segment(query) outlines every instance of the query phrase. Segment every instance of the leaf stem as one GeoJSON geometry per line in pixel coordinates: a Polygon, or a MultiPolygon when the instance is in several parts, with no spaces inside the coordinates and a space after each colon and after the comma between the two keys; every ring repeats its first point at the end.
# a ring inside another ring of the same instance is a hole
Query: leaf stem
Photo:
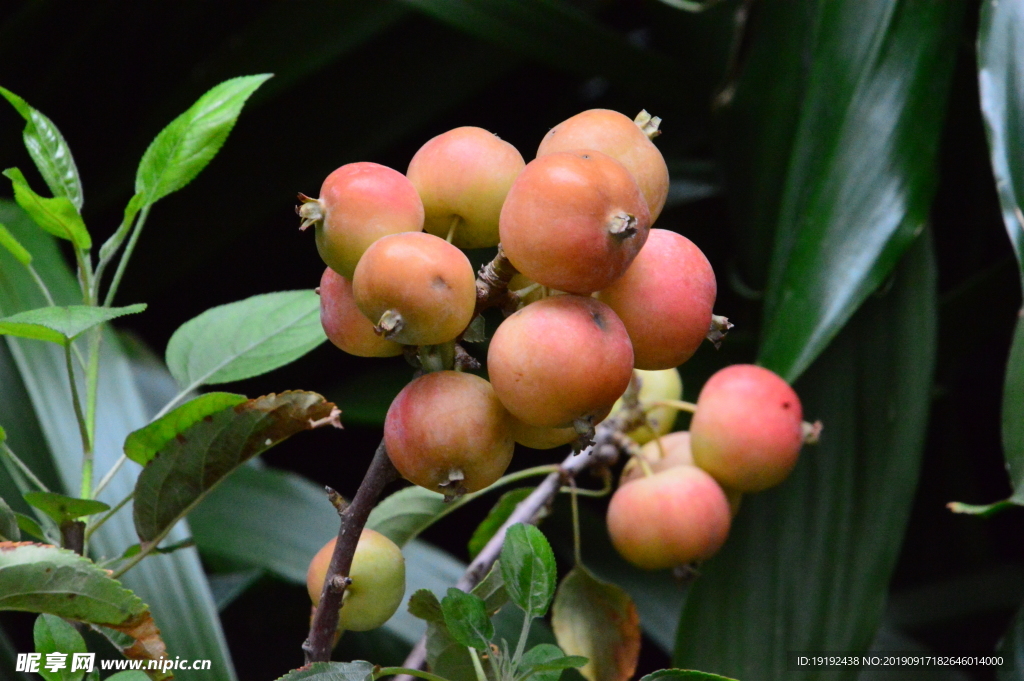
{"type": "Polygon", "coordinates": [[[127,459],[126,455],[122,453],[118,459],[111,467],[93,490],[92,494],[92,498],[97,498],[121,468],[127,459]]]}
{"type": "Polygon", "coordinates": [[[128,243],[120,259],[112,281],[105,297],[103,305],[105,308],[111,306],[123,275],[148,216],[149,212],[151,208],[151,204],[145,204],[140,212],[139,216],[132,229],[128,243]]]}
{"type": "Polygon", "coordinates": [[[88,347],[87,351],[88,363],[86,367],[86,425],[91,443],[95,438],[95,430],[98,392],[100,349],[102,338],[102,325],[88,331],[88,347]]]}
{"type": "Polygon", "coordinates": [[[582,565],[581,550],[581,543],[577,491],[574,479],[570,483],[572,491],[570,495],[573,527],[574,557],[576,565],[582,565]]]}
{"type": "Polygon", "coordinates": [[[467,647],[472,661],[475,673],[476,673],[477,681],[488,681],[478,654],[476,650],[471,647],[467,647]]]}
{"type": "Polygon", "coordinates": [[[85,540],[88,541],[92,534],[110,518],[126,505],[134,496],[134,490],[130,493],[116,505],[98,520],[87,528],[85,535],[85,540]]]}
{"type": "Polygon", "coordinates": [[[680,400],[659,400],[657,401],[653,401],[647,404],[645,411],[658,407],[665,407],[677,410],[678,411],[686,411],[690,413],[696,413],[697,405],[693,403],[680,400]]]}
{"type": "Polygon", "coordinates": [[[78,391],[72,359],[71,342],[64,345],[66,365],[75,415],[78,422],[83,449],[82,474],[80,489],[80,498],[89,499],[92,486],[93,453],[85,415],[83,412],[78,391]]]}
{"type": "Polygon", "coordinates": [[[46,299],[49,306],[55,306],[56,304],[47,286],[35,268],[29,262],[26,267],[46,299]]]}
{"type": "Polygon", "coordinates": [[[0,442],[0,447],[7,456],[16,467],[21,474],[41,491],[47,492],[51,491],[47,487],[15,453],[10,448],[5,442],[0,442]]]}
{"type": "Polygon", "coordinates": [[[524,611],[524,620],[513,659],[513,667],[517,669],[525,651],[527,641],[531,627],[533,618],[529,611],[524,611]]]}

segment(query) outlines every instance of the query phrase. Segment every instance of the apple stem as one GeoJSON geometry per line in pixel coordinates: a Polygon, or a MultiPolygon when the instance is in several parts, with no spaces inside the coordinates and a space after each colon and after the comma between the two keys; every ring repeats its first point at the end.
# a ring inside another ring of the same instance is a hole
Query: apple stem
{"type": "Polygon", "coordinates": [[[329,661],[334,644],[344,592],[349,580],[348,576],[357,544],[369,514],[385,486],[399,477],[388,455],[382,441],[350,505],[338,510],[341,521],[337,539],[325,580],[319,604],[315,609],[308,636],[302,646],[306,664],[329,661]]]}

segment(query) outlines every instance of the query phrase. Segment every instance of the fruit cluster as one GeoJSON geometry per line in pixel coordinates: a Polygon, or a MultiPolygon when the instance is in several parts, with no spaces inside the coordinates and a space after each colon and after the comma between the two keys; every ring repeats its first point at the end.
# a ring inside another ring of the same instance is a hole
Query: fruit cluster
{"type": "MultiPolygon", "coordinates": [[[[318,250],[327,267],[320,282],[322,324],[330,340],[343,351],[366,358],[404,355],[425,370],[394,399],[385,420],[384,441],[393,465],[408,481],[451,497],[481,489],[496,481],[508,467],[516,442],[539,449],[587,441],[631,383],[635,369],[665,375],[690,358],[710,331],[717,289],[714,271],[701,250],[682,234],[651,227],[664,207],[670,182],[665,160],[652,142],[661,121],[643,112],[634,120],[611,110],[590,110],[569,118],[546,133],[533,160],[528,164],[514,147],[481,128],[461,127],[432,138],[415,153],[405,174],[374,163],[349,163],[328,175],[316,200],[300,194],[302,229],[314,225],[318,250]],[[494,332],[486,355],[487,380],[464,370],[466,353],[457,345],[484,308],[499,303],[507,315],[494,332]],[[463,250],[498,246],[498,256],[476,276],[463,250]]],[[[675,439],[665,438],[643,472],[654,473],[620,487],[612,501],[608,525],[619,551],[639,565],[662,568],[664,561],[643,557],[653,552],[675,564],[705,557],[724,540],[729,520],[727,496],[701,468],[666,464],[675,439]],[[702,527],[701,549],[677,548],[695,541],[662,522],[699,496],[706,510],[684,522],[702,527]],[[718,494],[702,489],[704,475],[718,494]],[[726,508],[724,521],[715,514],[717,505],[726,508]]],[[[693,460],[736,492],[759,490],[779,477],[767,468],[744,472],[745,431],[767,429],[780,439],[794,435],[769,417],[746,411],[761,399],[785,400],[799,436],[801,406],[793,393],[748,391],[737,403],[712,381],[706,389],[707,414],[694,417],[693,460]]],[[[773,454],[759,450],[754,459],[769,461],[773,454]]]]}

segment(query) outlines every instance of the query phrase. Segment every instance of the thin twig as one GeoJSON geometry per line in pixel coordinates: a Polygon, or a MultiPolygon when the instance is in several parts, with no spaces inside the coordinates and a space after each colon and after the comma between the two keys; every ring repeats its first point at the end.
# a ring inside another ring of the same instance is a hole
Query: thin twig
{"type": "Polygon", "coordinates": [[[348,576],[356,546],[368,516],[385,486],[399,477],[391,462],[383,442],[381,442],[352,502],[340,513],[341,521],[337,539],[325,580],[320,600],[312,620],[308,637],[302,646],[306,663],[329,661],[335,638],[344,591],[350,580],[348,576]]]}

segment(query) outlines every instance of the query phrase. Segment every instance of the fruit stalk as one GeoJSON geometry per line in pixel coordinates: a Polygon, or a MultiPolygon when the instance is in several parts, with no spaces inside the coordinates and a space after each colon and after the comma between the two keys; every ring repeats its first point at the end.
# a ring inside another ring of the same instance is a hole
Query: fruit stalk
{"type": "Polygon", "coordinates": [[[339,512],[341,521],[336,544],[325,580],[319,604],[313,616],[308,636],[302,646],[306,664],[329,661],[334,644],[342,601],[357,544],[368,516],[385,486],[398,478],[398,474],[391,462],[382,441],[351,503],[339,512]]]}
{"type": "MultiPolygon", "coordinates": [[[[461,590],[468,592],[483,579],[499,557],[507,529],[517,523],[537,524],[545,509],[549,507],[565,483],[572,480],[588,469],[614,465],[622,451],[620,434],[638,428],[643,422],[642,410],[636,409],[625,409],[621,414],[610,417],[597,426],[594,443],[578,454],[570,454],[562,463],[558,471],[549,474],[528,497],[518,504],[515,510],[467,568],[455,586],[461,590]]],[[[415,646],[403,664],[404,668],[421,669],[426,660],[425,638],[415,646]]],[[[395,681],[413,681],[411,676],[399,676],[395,681]]]]}

